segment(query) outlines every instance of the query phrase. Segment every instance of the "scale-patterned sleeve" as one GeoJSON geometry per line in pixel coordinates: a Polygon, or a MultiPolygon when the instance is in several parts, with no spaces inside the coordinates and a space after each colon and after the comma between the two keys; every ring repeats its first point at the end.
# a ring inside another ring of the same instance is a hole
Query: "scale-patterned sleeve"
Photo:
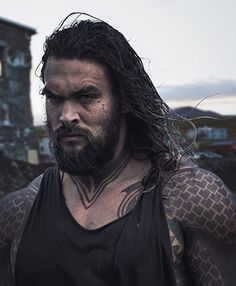
{"type": "Polygon", "coordinates": [[[165,191],[165,195],[167,198],[167,204],[166,206],[168,221],[178,223],[178,230],[174,237],[178,238],[178,231],[181,231],[182,241],[181,239],[182,259],[186,265],[191,277],[194,281],[194,285],[201,286],[235,286],[236,276],[235,272],[236,268],[236,198],[234,194],[230,192],[220,178],[209,171],[198,168],[190,168],[178,172],[170,181],[167,185],[165,191]]]}
{"type": "Polygon", "coordinates": [[[37,193],[41,179],[41,176],[39,176],[27,187],[21,190],[12,193],[3,197],[0,202],[0,286],[14,286],[14,265],[17,249],[23,229],[25,223],[30,210],[37,193]]]}

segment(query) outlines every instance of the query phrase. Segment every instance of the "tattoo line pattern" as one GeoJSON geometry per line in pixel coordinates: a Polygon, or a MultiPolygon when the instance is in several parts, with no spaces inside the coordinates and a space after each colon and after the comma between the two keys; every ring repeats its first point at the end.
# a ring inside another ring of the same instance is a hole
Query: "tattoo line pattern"
{"type": "Polygon", "coordinates": [[[210,286],[215,286],[217,285],[222,286],[226,286],[220,273],[217,267],[214,263],[209,254],[208,255],[207,247],[202,243],[198,240],[197,240],[191,248],[187,255],[189,266],[193,273],[195,272],[195,276],[199,277],[198,278],[198,285],[205,286],[205,285],[210,286]]]}
{"type": "MultiPolygon", "coordinates": [[[[225,187],[219,178],[209,172],[196,168],[193,173],[193,169],[180,172],[168,182],[163,193],[165,207],[170,230],[170,235],[173,248],[173,255],[176,254],[175,267],[176,267],[177,285],[216,286],[221,286],[228,285],[222,280],[221,270],[214,264],[214,260],[209,253],[207,247],[201,239],[195,237],[191,244],[186,246],[180,237],[178,237],[178,232],[184,231],[184,235],[188,236],[187,232],[189,228],[196,228],[200,234],[202,230],[206,231],[211,234],[214,239],[219,240],[228,245],[236,246],[236,205],[235,198],[225,187]],[[187,282],[189,275],[188,271],[185,271],[184,267],[189,268],[191,276],[196,280],[193,283],[187,282]],[[178,224],[181,228],[170,227],[173,224],[178,224]],[[184,263],[183,257],[187,260],[188,266],[184,263]]],[[[1,282],[5,286],[12,286],[14,282],[12,274],[17,246],[20,240],[20,234],[28,212],[32,205],[40,184],[40,179],[39,184],[33,183],[27,188],[15,194],[12,194],[2,199],[0,211],[0,258],[4,260],[7,254],[8,268],[0,269],[1,282]],[[11,247],[11,258],[8,252],[11,247]]],[[[136,203],[141,192],[140,187],[135,184],[124,190],[126,194],[121,203],[118,212],[119,216],[124,215],[136,203]]],[[[91,204],[99,196],[100,192],[97,196],[93,194],[89,197],[91,204]]],[[[115,178],[117,174],[118,170],[114,170],[109,177],[115,178]]],[[[101,182],[100,186],[105,180],[105,186],[107,178],[101,182]]],[[[122,172],[124,167],[120,167],[122,172]]]]}
{"type": "Polygon", "coordinates": [[[32,206],[38,190],[41,180],[42,176],[39,176],[27,187],[23,189],[5,196],[0,203],[0,258],[4,263],[6,267],[0,267],[0,285],[9,286],[14,286],[14,272],[16,255],[20,240],[21,235],[28,215],[32,206]]]}
{"type": "MultiPolygon", "coordinates": [[[[180,261],[184,259],[187,261],[188,267],[197,286],[222,286],[226,284],[223,281],[220,266],[216,266],[212,257],[201,237],[206,233],[211,241],[208,241],[213,244],[217,241],[225,245],[236,247],[236,203],[235,198],[232,193],[228,191],[226,187],[218,177],[210,172],[197,168],[179,172],[168,182],[163,192],[165,205],[168,223],[174,223],[180,225],[181,230],[188,239],[188,245],[185,240],[181,243],[185,243],[183,250],[179,245],[177,251],[172,244],[173,256],[180,261]],[[193,231],[197,231],[199,237],[194,236],[190,238],[193,231]],[[182,258],[178,254],[180,249],[182,252],[182,258]]],[[[172,243],[174,240],[173,236],[178,236],[178,230],[174,229],[173,233],[170,232],[172,243]]]]}
{"type": "Polygon", "coordinates": [[[118,177],[124,169],[129,161],[131,155],[127,154],[126,153],[125,157],[118,161],[114,169],[109,171],[111,172],[103,179],[98,183],[96,184],[93,182],[91,178],[90,179],[89,184],[86,185],[86,184],[82,182],[81,178],[74,176],[70,176],[79,194],[83,205],[86,209],[90,208],[101,194],[106,186],[116,179],[118,178],[118,177]]]}
{"type": "Polygon", "coordinates": [[[137,202],[140,197],[141,191],[143,188],[141,182],[138,182],[130,186],[121,192],[125,192],[126,194],[125,196],[121,202],[118,208],[117,213],[118,218],[119,218],[125,215],[134,208],[134,207],[137,203],[137,202]]]}

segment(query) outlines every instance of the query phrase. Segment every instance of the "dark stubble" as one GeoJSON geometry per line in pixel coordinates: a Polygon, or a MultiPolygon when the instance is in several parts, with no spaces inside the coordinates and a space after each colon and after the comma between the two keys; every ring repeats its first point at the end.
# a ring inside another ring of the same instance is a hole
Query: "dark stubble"
{"type": "Polygon", "coordinates": [[[53,131],[48,115],[46,125],[49,131],[50,149],[51,153],[54,160],[62,171],[66,172],[72,175],[82,175],[91,174],[106,167],[114,158],[116,147],[118,143],[119,139],[120,129],[121,125],[120,114],[114,111],[113,114],[102,123],[103,131],[101,135],[97,137],[93,136],[88,130],[73,126],[73,123],[66,126],[64,125],[54,131],[53,131]],[[80,136],[85,138],[87,143],[83,149],[79,151],[65,151],[60,141],[64,137],[69,134],[73,134],[75,136],[80,136]]]}

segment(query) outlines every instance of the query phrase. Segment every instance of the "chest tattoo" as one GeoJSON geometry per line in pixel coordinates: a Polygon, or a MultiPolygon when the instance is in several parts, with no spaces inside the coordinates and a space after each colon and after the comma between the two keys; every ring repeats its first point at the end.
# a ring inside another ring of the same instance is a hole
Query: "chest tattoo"
{"type": "Polygon", "coordinates": [[[75,176],[71,176],[71,178],[81,199],[81,201],[83,205],[86,209],[90,208],[96,201],[99,197],[107,185],[114,181],[114,180],[118,178],[118,177],[124,169],[129,161],[130,157],[131,156],[127,153],[111,165],[109,166],[104,170],[97,173],[93,178],[89,177],[75,176]]]}
{"type": "Polygon", "coordinates": [[[118,218],[123,216],[133,209],[140,197],[141,192],[143,188],[141,181],[130,186],[121,192],[125,193],[125,195],[120,204],[118,208],[117,213],[118,218]]]}

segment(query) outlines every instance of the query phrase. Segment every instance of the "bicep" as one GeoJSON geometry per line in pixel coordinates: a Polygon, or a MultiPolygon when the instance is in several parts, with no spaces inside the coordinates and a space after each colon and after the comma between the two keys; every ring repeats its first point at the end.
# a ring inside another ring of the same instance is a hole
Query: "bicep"
{"type": "Polygon", "coordinates": [[[184,240],[182,231],[177,221],[176,220],[168,219],[168,225],[171,244],[173,261],[174,273],[175,273],[176,283],[177,286],[186,286],[193,285],[192,282],[191,275],[190,275],[188,267],[185,260],[184,253],[185,252],[184,245],[184,240]]]}
{"type": "Polygon", "coordinates": [[[14,202],[12,202],[12,195],[11,195],[4,197],[0,202],[0,278],[1,276],[0,282],[0,286],[13,286],[14,284],[14,280],[13,275],[11,269],[10,250],[12,238],[14,230],[18,226],[17,219],[17,212],[15,211],[14,202]]]}
{"type": "Polygon", "coordinates": [[[190,228],[185,230],[185,259],[192,277],[194,281],[196,286],[215,285],[234,285],[235,278],[236,260],[236,246],[233,244],[227,244],[227,242],[222,240],[211,234],[198,229],[192,229],[190,228]]]}
{"type": "Polygon", "coordinates": [[[168,197],[168,209],[169,217],[178,221],[183,232],[184,254],[184,258],[194,283],[199,286],[206,285],[233,285],[233,278],[236,267],[236,202],[235,195],[230,192],[219,177],[212,173],[201,169],[197,168],[190,171],[181,173],[175,176],[171,182],[166,186],[166,194],[168,197]]]}
{"type": "Polygon", "coordinates": [[[36,186],[34,190],[32,184],[26,188],[16,192],[7,195],[0,200],[0,286],[10,286],[14,285],[14,263],[16,255],[17,247],[16,242],[20,242],[20,237],[22,233],[24,225],[34,200],[36,196],[36,186]]]}
{"type": "Polygon", "coordinates": [[[185,237],[186,259],[190,270],[195,281],[196,285],[234,285],[236,264],[236,204],[235,195],[229,191],[220,178],[213,173],[202,173],[202,181],[199,182],[199,192],[193,197],[192,204],[192,222],[185,220],[185,237]],[[206,179],[204,184],[205,177],[206,179]]]}
{"type": "Polygon", "coordinates": [[[0,249],[4,247],[6,244],[10,244],[13,240],[17,238],[17,235],[21,230],[26,220],[32,206],[36,197],[41,182],[42,176],[38,176],[29,186],[25,188],[7,195],[0,200],[0,249]]]}

